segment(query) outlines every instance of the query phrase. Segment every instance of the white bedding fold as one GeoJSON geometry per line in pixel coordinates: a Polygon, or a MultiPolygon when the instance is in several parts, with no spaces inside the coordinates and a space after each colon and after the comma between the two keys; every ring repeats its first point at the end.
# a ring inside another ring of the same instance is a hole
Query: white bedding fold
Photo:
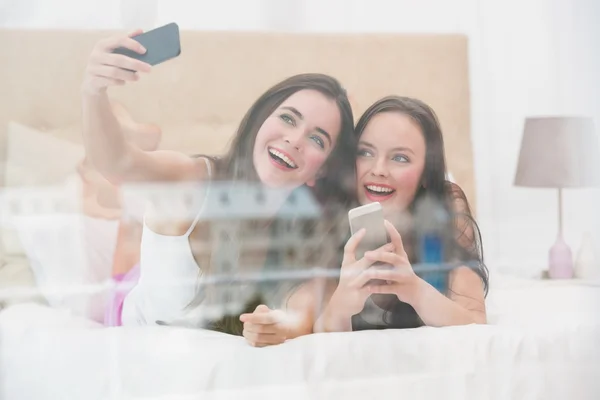
{"type": "Polygon", "coordinates": [[[109,399],[113,398],[160,399],[224,398],[331,399],[341,398],[474,399],[564,399],[568,396],[579,399],[595,399],[600,392],[599,375],[600,345],[597,340],[600,331],[595,324],[583,324],[547,330],[534,328],[522,329],[512,326],[467,326],[309,335],[278,346],[258,349],[248,346],[242,338],[208,331],[166,327],[104,328],[96,324],[39,305],[21,305],[11,307],[0,313],[1,365],[0,399],[109,399]]]}

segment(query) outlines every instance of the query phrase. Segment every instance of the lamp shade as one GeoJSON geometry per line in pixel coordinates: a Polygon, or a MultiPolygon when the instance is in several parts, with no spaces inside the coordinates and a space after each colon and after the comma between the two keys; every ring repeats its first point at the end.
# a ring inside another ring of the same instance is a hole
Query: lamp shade
{"type": "Polygon", "coordinates": [[[526,119],[514,184],[518,186],[548,188],[600,187],[600,152],[592,118],[582,117],[531,117],[526,119]]]}

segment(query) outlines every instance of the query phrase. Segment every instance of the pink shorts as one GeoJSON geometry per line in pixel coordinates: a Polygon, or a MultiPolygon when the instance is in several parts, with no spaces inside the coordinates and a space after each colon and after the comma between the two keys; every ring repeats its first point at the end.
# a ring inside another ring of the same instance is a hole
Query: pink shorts
{"type": "Polygon", "coordinates": [[[114,276],[113,279],[117,285],[117,286],[112,292],[109,297],[104,317],[104,326],[122,326],[122,319],[121,319],[124,300],[128,294],[138,281],[140,274],[140,265],[136,264],[131,270],[124,274],[114,276]],[[119,283],[126,284],[119,287],[119,283]]]}

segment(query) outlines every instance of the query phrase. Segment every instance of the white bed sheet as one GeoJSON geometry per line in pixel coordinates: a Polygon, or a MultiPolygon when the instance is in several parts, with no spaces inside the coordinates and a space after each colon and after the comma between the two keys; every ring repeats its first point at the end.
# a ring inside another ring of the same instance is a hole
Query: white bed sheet
{"type": "Polygon", "coordinates": [[[35,304],[14,305],[0,313],[0,399],[116,399],[273,398],[306,399],[357,398],[466,399],[563,399],[571,396],[578,399],[600,399],[600,285],[519,280],[496,276],[487,303],[490,325],[391,331],[379,331],[314,335],[290,341],[283,345],[261,349],[251,348],[240,338],[206,331],[164,327],[128,328],[106,328],[67,312],[35,304]]]}
{"type": "Polygon", "coordinates": [[[242,338],[207,331],[165,327],[106,328],[64,312],[35,304],[23,304],[10,307],[0,313],[0,398],[5,399],[240,399],[363,399],[367,398],[446,399],[597,399],[600,392],[600,359],[599,326],[594,319],[580,319],[562,325],[551,321],[545,325],[542,320],[521,326],[518,319],[506,320],[504,325],[471,326],[326,334],[318,334],[292,340],[282,345],[260,349],[248,346],[242,338]]]}

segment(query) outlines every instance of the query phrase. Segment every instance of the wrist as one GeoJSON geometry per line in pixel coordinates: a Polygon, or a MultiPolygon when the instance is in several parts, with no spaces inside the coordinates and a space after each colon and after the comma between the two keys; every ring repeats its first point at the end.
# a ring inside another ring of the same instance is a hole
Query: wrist
{"type": "Polygon", "coordinates": [[[346,307],[343,307],[343,299],[336,291],[332,296],[324,311],[319,319],[320,330],[324,332],[338,332],[351,331],[351,315],[346,311],[346,307]]]}
{"type": "Polygon", "coordinates": [[[85,85],[82,85],[80,90],[83,97],[91,99],[103,96],[107,94],[107,89],[106,87],[100,88],[92,88],[84,84],[85,85]]]}
{"type": "Polygon", "coordinates": [[[423,304],[426,304],[431,289],[435,290],[428,282],[417,276],[415,276],[415,280],[411,286],[406,300],[402,300],[409,304],[417,311],[421,308],[423,304]]]}

